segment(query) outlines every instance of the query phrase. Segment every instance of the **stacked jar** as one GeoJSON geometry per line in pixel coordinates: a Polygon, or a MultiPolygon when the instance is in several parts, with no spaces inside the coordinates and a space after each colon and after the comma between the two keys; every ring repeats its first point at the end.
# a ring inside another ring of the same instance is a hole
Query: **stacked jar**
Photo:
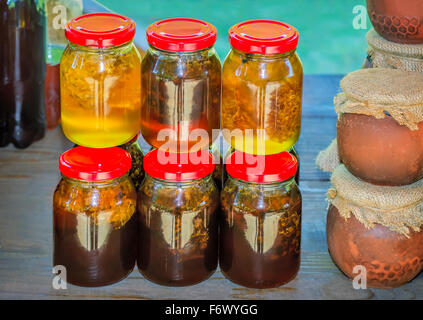
{"type": "Polygon", "coordinates": [[[288,24],[271,20],[251,20],[234,25],[229,32],[229,40],[232,47],[223,65],[222,80],[222,124],[223,134],[232,151],[238,150],[252,154],[268,155],[288,151],[292,153],[298,160],[298,170],[296,176],[297,183],[299,183],[299,156],[294,146],[300,136],[301,122],[301,107],[303,74],[301,62],[296,52],[299,35],[297,30],[288,24]]]}
{"type": "Polygon", "coordinates": [[[230,280],[240,285],[252,288],[275,288],[292,280],[297,274],[300,264],[301,216],[302,202],[301,195],[294,178],[297,171],[297,162],[295,157],[288,152],[284,152],[271,155],[253,155],[235,151],[226,159],[226,165],[228,177],[221,195],[221,202],[222,212],[220,234],[220,267],[223,274],[230,280]]]}
{"type": "Polygon", "coordinates": [[[62,128],[67,138],[78,145],[95,148],[103,148],[119,146],[130,153],[132,160],[130,175],[137,190],[143,179],[143,171],[142,164],[143,154],[138,143],[141,116],[140,111],[141,58],[133,42],[135,31],[135,23],[127,17],[115,14],[105,13],[95,13],[81,16],[71,20],[66,26],[65,33],[69,43],[64,52],[60,63],[61,89],[61,106],[62,128]]]}
{"type": "Polygon", "coordinates": [[[331,179],[333,187],[327,192],[330,205],[327,218],[327,236],[329,251],[336,265],[351,279],[356,278],[361,287],[391,288],[400,286],[412,280],[423,268],[423,233],[421,229],[423,222],[421,215],[423,204],[423,110],[422,40],[422,30],[418,28],[419,14],[423,8],[421,1],[374,1],[368,0],[368,12],[375,29],[368,32],[369,55],[363,69],[350,73],[341,80],[341,92],[334,98],[335,108],[338,115],[337,128],[337,138],[326,151],[320,154],[317,161],[321,168],[333,171],[331,179]]]}
{"type": "Polygon", "coordinates": [[[147,28],[147,40],[150,46],[143,59],[141,69],[142,76],[141,87],[141,132],[145,140],[154,149],[145,156],[144,165],[146,175],[138,195],[138,209],[140,229],[138,247],[138,268],[147,279],[163,285],[176,286],[192,285],[208,278],[217,268],[218,229],[217,222],[217,209],[219,205],[218,191],[214,179],[214,158],[209,151],[219,132],[220,126],[221,69],[220,61],[213,47],[216,40],[216,28],[209,23],[198,19],[182,18],[173,18],[155,22],[147,28]]]}
{"type": "Polygon", "coordinates": [[[221,65],[213,46],[216,40],[216,28],[207,22],[195,19],[183,18],[175,18],[158,21],[147,27],[147,40],[150,46],[142,62],[141,103],[141,132],[144,138],[153,148],[157,148],[174,153],[187,153],[209,148],[216,138],[216,132],[220,127],[221,65]]]}
{"type": "Polygon", "coordinates": [[[175,286],[183,286],[192,285],[205,280],[216,271],[218,260],[218,224],[217,209],[219,205],[219,193],[211,175],[214,169],[213,156],[206,150],[189,153],[171,153],[156,149],[145,155],[144,164],[146,176],[138,193],[139,234],[138,239],[138,269],[149,280],[162,285],[175,286]]]}
{"type": "Polygon", "coordinates": [[[62,129],[67,138],[78,145],[96,148],[105,148],[123,144],[134,138],[140,130],[141,73],[141,63],[140,56],[133,43],[133,39],[135,32],[135,23],[129,18],[115,14],[105,13],[96,13],[81,16],[71,20],[66,27],[65,34],[69,43],[63,54],[60,65],[61,99],[61,111],[62,129]]]}
{"type": "Polygon", "coordinates": [[[224,62],[222,74],[222,124],[223,134],[227,142],[236,150],[252,154],[274,154],[290,150],[295,144],[300,136],[302,87],[303,74],[301,62],[296,52],[299,34],[295,28],[282,22],[267,20],[251,20],[234,25],[229,32],[229,40],[232,48],[224,62]]]}
{"type": "Polygon", "coordinates": [[[229,29],[229,41],[232,47],[223,65],[222,76],[222,133],[232,152],[227,159],[225,165],[228,177],[221,195],[222,207],[220,262],[222,271],[228,279],[245,286],[255,288],[266,288],[277,287],[293,279],[298,272],[300,259],[301,211],[301,197],[297,184],[294,179],[297,173],[297,159],[287,151],[297,154],[293,148],[300,135],[302,87],[303,72],[301,63],[296,52],[299,34],[295,28],[287,24],[271,20],[250,20],[235,25],[229,29]]]}
{"type": "Polygon", "coordinates": [[[82,286],[100,286],[115,283],[126,277],[133,270],[136,259],[137,222],[136,209],[136,191],[128,175],[131,164],[131,158],[127,152],[117,147],[97,149],[78,146],[62,154],[59,161],[59,168],[62,174],[62,178],[57,187],[53,199],[53,226],[54,244],[53,265],[65,268],[67,282],[82,286]]]}
{"type": "Polygon", "coordinates": [[[65,268],[68,282],[82,286],[99,286],[114,283],[126,277],[133,269],[136,261],[138,232],[136,206],[136,191],[141,184],[144,175],[142,166],[143,156],[138,143],[141,114],[141,61],[139,53],[133,43],[135,24],[132,20],[124,16],[108,13],[96,13],[79,16],[66,24],[65,33],[68,43],[60,62],[61,111],[62,129],[67,138],[79,146],[65,152],[60,158],[59,167],[63,177],[56,189],[53,202],[54,264],[65,268]]]}
{"type": "Polygon", "coordinates": [[[232,50],[225,62],[223,90],[224,138],[227,132],[241,132],[241,143],[236,139],[226,165],[228,177],[220,197],[216,181],[223,182],[223,165],[214,165],[222,152],[220,145],[214,143],[220,134],[222,78],[220,61],[213,47],[216,40],[216,28],[205,21],[186,18],[164,19],[147,27],[147,39],[150,46],[142,61],[132,42],[136,27],[131,19],[117,14],[97,13],[77,17],[67,24],[65,33],[69,43],[62,57],[60,66],[62,126],[65,135],[78,146],[62,154],[59,165],[63,177],[54,195],[54,263],[67,269],[69,283],[85,286],[96,286],[110,284],[125,278],[137,262],[138,268],[145,278],[160,285],[177,286],[193,285],[205,280],[215,272],[219,258],[224,275],[238,284],[255,288],[277,287],[293,279],[298,272],[300,259],[301,213],[301,197],[296,181],[298,163],[293,147],[299,137],[301,109],[302,68],[295,51],[299,34],[293,27],[276,21],[262,20],[238,24],[231,29],[232,50]],[[152,149],[144,157],[137,142],[139,131],[152,149]],[[237,123],[227,122],[231,112],[237,123]],[[258,146],[263,147],[258,153],[253,149],[258,146]]]}

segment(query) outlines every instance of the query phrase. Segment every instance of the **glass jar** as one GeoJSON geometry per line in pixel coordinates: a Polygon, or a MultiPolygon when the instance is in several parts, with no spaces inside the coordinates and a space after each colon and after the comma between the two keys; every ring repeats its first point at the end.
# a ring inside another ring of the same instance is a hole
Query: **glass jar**
{"type": "Polygon", "coordinates": [[[216,140],[216,142],[211,146],[210,151],[214,158],[215,166],[212,176],[219,191],[220,192],[223,188],[224,184],[226,180],[226,171],[225,171],[223,159],[221,146],[218,142],[218,140],[216,140]]]}
{"type": "Polygon", "coordinates": [[[47,128],[52,129],[56,127],[60,120],[60,61],[62,54],[65,49],[67,42],[64,31],[66,24],[69,20],[82,14],[83,10],[82,0],[45,0],[46,18],[46,38],[47,42],[46,51],[46,70],[44,98],[46,117],[47,128]]]}
{"type": "Polygon", "coordinates": [[[67,282],[82,286],[101,286],[117,282],[126,277],[134,268],[136,257],[137,218],[136,213],[136,191],[128,175],[131,164],[130,155],[125,151],[116,147],[104,149],[95,149],[83,147],[76,147],[66,152],[60,157],[59,166],[62,176],[53,197],[53,221],[54,249],[53,262],[55,266],[61,265],[66,268],[67,282]]]}
{"type": "Polygon", "coordinates": [[[295,277],[299,269],[300,263],[301,215],[302,202],[301,195],[294,178],[297,167],[296,158],[287,152],[274,155],[262,156],[245,155],[236,150],[227,160],[226,168],[229,176],[221,195],[221,205],[223,213],[220,231],[220,267],[223,274],[230,280],[242,286],[253,288],[270,288],[277,287],[290,281],[295,277]]]}
{"type": "Polygon", "coordinates": [[[68,139],[79,145],[97,148],[102,148],[120,145],[130,141],[139,131],[140,127],[141,75],[141,61],[139,53],[132,42],[135,32],[135,23],[130,19],[121,15],[106,13],[95,13],[81,16],[71,20],[66,27],[65,33],[69,43],[62,57],[60,64],[61,104],[61,117],[63,130],[68,139]]]}
{"type": "Polygon", "coordinates": [[[212,133],[212,129],[220,129],[221,66],[220,61],[213,47],[216,40],[216,28],[210,24],[201,20],[184,18],[174,18],[156,22],[147,28],[147,39],[150,46],[142,61],[142,117],[141,132],[146,141],[154,147],[171,152],[195,152],[201,149],[207,149],[215,138],[212,133]]]}
{"type": "Polygon", "coordinates": [[[290,149],[297,141],[300,135],[301,119],[302,84],[303,77],[302,64],[296,52],[299,34],[295,28],[282,22],[267,20],[252,20],[237,24],[230,29],[229,38],[232,48],[225,60],[222,73],[222,123],[223,135],[228,143],[235,149],[252,154],[276,154],[290,149]]]}
{"type": "Polygon", "coordinates": [[[44,49],[45,45],[45,23],[44,0],[1,0],[0,5],[0,114],[0,147],[7,146],[10,142],[18,148],[25,148],[34,142],[43,138],[45,132],[44,89],[45,63],[44,49]]]}
{"type": "Polygon", "coordinates": [[[137,191],[140,187],[144,177],[143,160],[144,155],[138,142],[139,134],[136,136],[126,144],[118,146],[123,149],[129,153],[131,157],[131,168],[129,172],[129,175],[137,191]]]}
{"type": "Polygon", "coordinates": [[[298,186],[299,186],[300,178],[300,157],[295,147],[292,147],[288,152],[296,158],[297,162],[297,170],[294,179],[298,186]]]}
{"type": "Polygon", "coordinates": [[[218,239],[217,210],[219,203],[219,194],[211,175],[214,167],[212,154],[205,150],[197,153],[173,154],[166,153],[156,149],[148,153],[144,159],[144,165],[146,176],[138,193],[139,237],[138,246],[138,267],[141,273],[148,279],[158,284],[170,286],[184,286],[196,284],[210,277],[217,268],[218,258],[218,239]]]}

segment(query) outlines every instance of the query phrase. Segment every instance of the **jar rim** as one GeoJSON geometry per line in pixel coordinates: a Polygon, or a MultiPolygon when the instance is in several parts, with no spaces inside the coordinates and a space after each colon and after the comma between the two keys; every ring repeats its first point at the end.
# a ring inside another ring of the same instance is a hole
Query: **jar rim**
{"type": "Polygon", "coordinates": [[[145,172],[148,175],[158,179],[175,182],[196,180],[205,177],[213,172],[215,165],[215,161],[213,155],[207,150],[201,150],[197,152],[185,153],[172,153],[158,149],[156,149],[146,154],[143,160],[143,164],[145,172]]]}
{"type": "Polygon", "coordinates": [[[135,22],[131,19],[122,15],[111,13],[92,13],[88,14],[82,15],[73,19],[66,24],[65,31],[66,38],[71,42],[82,46],[93,47],[111,47],[123,44],[133,40],[136,28],[135,22]]]}
{"type": "Polygon", "coordinates": [[[128,152],[118,147],[104,148],[91,148],[79,146],[65,152],[60,156],[59,163],[59,169],[62,174],[67,177],[79,180],[88,181],[102,181],[111,180],[122,176],[130,170],[131,166],[131,157],[128,152]]]}
{"type": "Polygon", "coordinates": [[[254,20],[249,20],[236,24],[229,29],[229,41],[232,47],[241,51],[249,53],[254,53],[267,55],[284,53],[296,49],[297,45],[298,45],[299,33],[295,27],[280,21],[265,19],[258,19],[254,20]]]}
{"type": "Polygon", "coordinates": [[[217,35],[217,29],[211,24],[202,20],[190,18],[172,18],[160,20],[154,23],[149,26],[146,31],[147,40],[150,45],[160,50],[178,52],[191,52],[201,50],[207,48],[212,47],[216,41],[217,35]]]}
{"type": "Polygon", "coordinates": [[[256,155],[244,153],[239,151],[236,151],[227,157],[226,164],[227,173],[232,177],[244,181],[254,183],[273,183],[282,182],[294,177],[297,172],[297,160],[293,155],[288,152],[284,152],[270,155],[256,155]]]}

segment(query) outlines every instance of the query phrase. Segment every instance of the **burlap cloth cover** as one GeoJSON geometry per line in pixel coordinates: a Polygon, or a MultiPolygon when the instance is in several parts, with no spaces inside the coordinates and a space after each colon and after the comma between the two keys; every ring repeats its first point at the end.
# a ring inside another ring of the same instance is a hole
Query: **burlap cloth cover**
{"type": "Polygon", "coordinates": [[[399,69],[407,71],[414,71],[423,73],[423,45],[421,44],[414,45],[406,44],[400,44],[389,41],[380,36],[373,28],[367,33],[366,37],[369,47],[367,54],[372,58],[373,67],[378,68],[388,68],[399,69]]]}
{"type": "MultiPolygon", "coordinates": [[[[343,113],[354,113],[372,116],[379,119],[386,117],[389,113],[400,125],[404,125],[413,131],[418,129],[418,123],[423,122],[423,74],[398,70],[382,68],[375,69],[364,69],[353,72],[344,77],[341,81],[341,88],[344,92],[339,93],[334,99],[335,110],[339,115],[343,113]]],[[[320,152],[316,159],[316,164],[321,170],[331,172],[340,164],[336,139],[334,139],[327,149],[320,152]]]]}
{"type": "Polygon", "coordinates": [[[378,119],[386,117],[389,113],[400,125],[404,125],[413,131],[418,129],[418,123],[423,122],[423,74],[395,69],[376,68],[374,69],[363,69],[350,73],[342,79],[340,84],[343,91],[334,98],[335,110],[338,114],[345,113],[353,113],[373,116],[378,119]]]}
{"type": "Polygon", "coordinates": [[[355,177],[341,163],[334,171],[331,178],[333,188],[329,189],[328,194],[328,202],[337,208],[341,216],[347,219],[353,214],[357,220],[364,224],[367,228],[371,228],[378,224],[388,227],[391,230],[409,238],[410,229],[418,232],[423,223],[423,179],[411,185],[394,187],[378,186],[367,183],[355,177]]]}
{"type": "Polygon", "coordinates": [[[333,139],[330,145],[324,150],[320,151],[316,159],[316,164],[319,169],[323,171],[329,172],[333,172],[340,162],[338,151],[337,139],[333,139]]]}

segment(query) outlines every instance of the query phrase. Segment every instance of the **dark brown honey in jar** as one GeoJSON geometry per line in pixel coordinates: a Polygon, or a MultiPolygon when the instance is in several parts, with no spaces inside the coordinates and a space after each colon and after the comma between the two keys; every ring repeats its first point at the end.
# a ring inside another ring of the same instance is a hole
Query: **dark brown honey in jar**
{"type": "Polygon", "coordinates": [[[230,280],[240,285],[251,288],[273,288],[284,284],[294,279],[299,269],[300,263],[301,217],[302,202],[301,195],[294,178],[297,170],[297,162],[294,156],[287,152],[267,156],[246,154],[236,151],[226,159],[226,164],[228,179],[221,194],[221,205],[223,214],[220,231],[220,267],[223,274],[230,280]]]}
{"type": "Polygon", "coordinates": [[[206,150],[194,153],[186,153],[172,154],[155,149],[145,155],[144,160],[145,178],[138,193],[138,208],[139,226],[138,249],[138,269],[149,280],[161,285],[174,286],[184,286],[196,284],[208,278],[215,272],[218,262],[218,232],[217,209],[219,205],[219,194],[212,177],[214,162],[212,155],[206,150]]]}
{"type": "Polygon", "coordinates": [[[141,132],[146,141],[155,148],[160,148],[165,151],[174,152],[193,152],[203,149],[208,149],[216,138],[213,134],[214,129],[216,133],[220,127],[221,81],[221,64],[218,56],[213,46],[216,40],[216,28],[209,23],[201,20],[188,18],[172,18],[155,22],[147,28],[147,40],[150,46],[142,60],[141,69],[142,76],[141,83],[141,132]]]}
{"type": "Polygon", "coordinates": [[[66,281],[75,285],[92,287],[111,284],[122,280],[133,270],[136,259],[137,218],[136,213],[136,191],[128,175],[131,164],[131,159],[129,153],[117,147],[102,149],[96,149],[84,147],[76,147],[62,154],[59,161],[59,168],[62,174],[62,178],[57,187],[53,199],[53,221],[54,249],[53,262],[54,266],[60,265],[66,267],[66,281]]]}

